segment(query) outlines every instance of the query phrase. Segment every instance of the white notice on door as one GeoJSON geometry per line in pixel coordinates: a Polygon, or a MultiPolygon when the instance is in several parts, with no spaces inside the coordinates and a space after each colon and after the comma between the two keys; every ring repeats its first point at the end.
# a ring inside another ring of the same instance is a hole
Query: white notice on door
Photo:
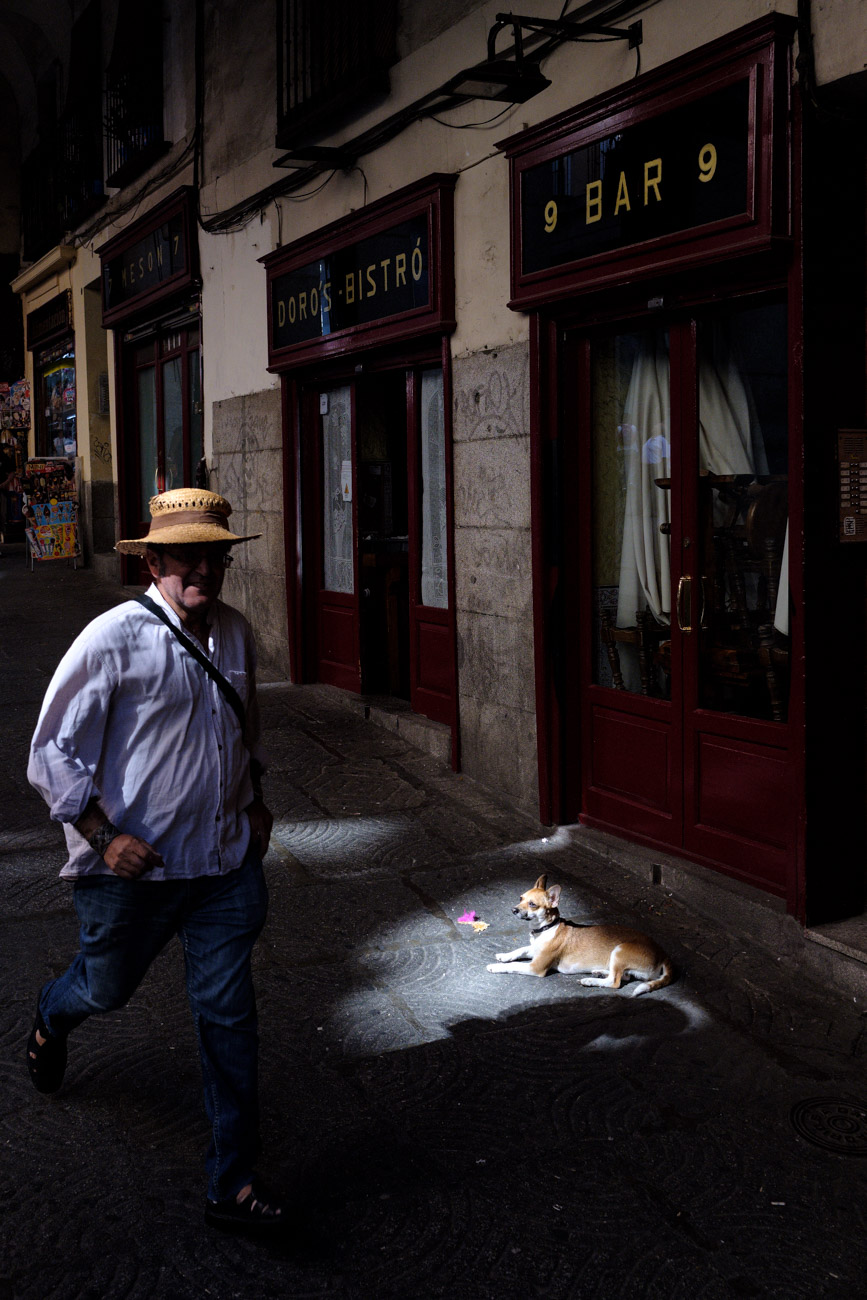
{"type": "Polygon", "coordinates": [[[351,460],[344,460],[341,464],[341,491],[343,502],[351,502],[352,498],[352,464],[351,460]]]}

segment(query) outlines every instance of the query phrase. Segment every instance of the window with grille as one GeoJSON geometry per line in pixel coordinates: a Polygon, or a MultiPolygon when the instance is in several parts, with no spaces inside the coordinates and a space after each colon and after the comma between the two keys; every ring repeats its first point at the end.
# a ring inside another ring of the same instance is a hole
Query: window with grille
{"type": "Polygon", "coordinates": [[[389,92],[388,70],[396,60],[397,0],[277,0],[278,82],[278,147],[289,147],[300,142],[302,133],[334,124],[377,95],[389,92]]]}
{"type": "Polygon", "coordinates": [[[168,147],[163,130],[163,21],[161,5],[143,6],[136,0],[121,0],[112,55],[106,70],[105,121],[107,184],[122,187],[151,165],[168,147]]]}
{"type": "Polygon", "coordinates": [[[34,261],[98,209],[104,201],[101,102],[102,60],[100,0],[91,0],[71,26],[68,86],[64,86],[59,64],[53,65],[37,84],[38,143],[22,164],[22,228],[25,260],[34,261]]]}
{"type": "Polygon", "coordinates": [[[73,24],[71,33],[69,81],[65,108],[58,125],[58,173],[60,184],[61,224],[65,230],[73,229],[96,210],[104,200],[101,113],[102,46],[101,37],[101,0],[91,0],[73,24]]]}

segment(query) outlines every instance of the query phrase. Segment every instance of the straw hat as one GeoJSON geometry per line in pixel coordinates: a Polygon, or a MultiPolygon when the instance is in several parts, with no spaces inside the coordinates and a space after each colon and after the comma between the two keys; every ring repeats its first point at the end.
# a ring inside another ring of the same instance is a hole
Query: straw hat
{"type": "Polygon", "coordinates": [[[119,540],[114,548],[122,554],[143,555],[148,545],[177,545],[214,542],[232,545],[259,537],[261,533],[243,536],[235,535],[229,531],[227,521],[232,512],[231,504],[220,495],[203,489],[180,488],[152,497],[149,504],[152,522],[145,538],[119,540]]]}

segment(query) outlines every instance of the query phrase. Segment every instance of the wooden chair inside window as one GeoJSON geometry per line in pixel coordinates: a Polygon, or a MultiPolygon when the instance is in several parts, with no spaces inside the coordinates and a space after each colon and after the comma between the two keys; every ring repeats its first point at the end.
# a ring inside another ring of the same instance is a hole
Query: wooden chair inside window
{"type": "Polygon", "coordinates": [[[641,695],[649,696],[657,693],[654,687],[654,656],[659,644],[660,628],[648,610],[636,611],[636,624],[632,627],[617,627],[610,609],[601,612],[600,637],[605,648],[615,690],[626,690],[622,672],[619,649],[619,645],[628,645],[637,647],[641,695]]]}
{"type": "Polygon", "coordinates": [[[710,567],[702,581],[703,602],[708,599],[707,621],[702,621],[702,632],[710,632],[705,656],[706,688],[713,691],[713,679],[726,689],[742,693],[744,701],[755,698],[756,684],[764,683],[766,707],[774,720],[783,721],[786,709],[785,681],[790,660],[786,640],[773,627],[787,520],[787,483],[781,479],[761,482],[734,475],[730,480],[713,478],[721,506],[728,507],[728,518],[714,520],[710,508],[706,516],[711,534],[706,542],[705,561],[710,567]]]}

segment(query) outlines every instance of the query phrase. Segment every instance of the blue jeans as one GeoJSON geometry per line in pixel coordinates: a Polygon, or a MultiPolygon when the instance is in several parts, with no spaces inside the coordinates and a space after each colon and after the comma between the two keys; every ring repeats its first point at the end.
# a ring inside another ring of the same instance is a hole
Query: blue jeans
{"type": "Polygon", "coordinates": [[[226,875],[179,881],[129,881],[112,876],[85,878],[75,883],[74,900],[80,923],[80,951],[65,973],[42,988],[39,1009],[50,1034],[64,1037],[91,1014],[108,1012],[126,1004],[160,951],[176,933],[184,946],[187,991],[198,1039],[203,1078],[205,1107],[213,1131],[205,1163],[209,1177],[208,1196],[215,1201],[234,1195],[249,1181],[259,1152],[257,1015],[251,970],[251,952],[266,918],[268,896],[260,859],[250,851],[242,867],[226,875]]]}

